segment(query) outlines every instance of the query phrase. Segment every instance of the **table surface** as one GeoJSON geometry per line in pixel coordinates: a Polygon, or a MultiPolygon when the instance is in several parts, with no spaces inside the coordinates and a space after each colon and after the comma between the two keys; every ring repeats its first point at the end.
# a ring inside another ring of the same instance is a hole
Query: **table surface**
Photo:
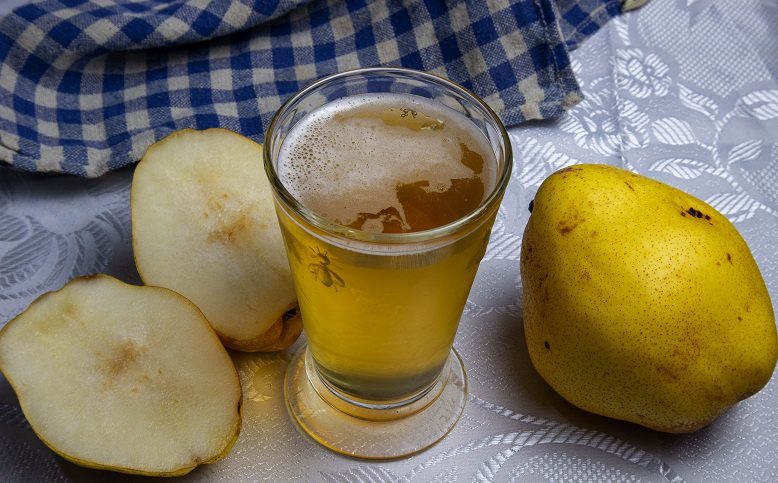
{"type": "MultiPolygon", "coordinates": [[[[267,355],[233,354],[244,389],[244,422],[239,440],[225,460],[199,468],[183,479],[194,481],[325,481],[329,482],[617,480],[624,481],[769,481],[778,479],[778,392],[775,375],[761,392],[734,407],[705,429],[686,435],[661,434],[638,426],[588,414],[567,403],[542,381],[530,364],[523,337],[518,256],[529,203],[543,178],[566,164],[600,162],[626,167],[683,189],[712,204],[731,219],[747,241],[765,278],[773,302],[778,301],[778,42],[778,4],[769,0],[653,0],[644,8],[612,21],[571,55],[587,100],[559,120],[522,126],[509,130],[517,163],[455,341],[469,374],[469,399],[464,415],[453,432],[440,443],[415,457],[389,462],[366,462],[331,454],[296,431],[285,411],[281,382],[292,351],[267,355]]],[[[131,167],[96,180],[22,174],[0,166],[0,324],[24,309],[41,293],[58,288],[75,276],[102,271],[134,284],[140,282],[132,260],[128,196],[132,173],[131,167]]],[[[7,382],[0,377],[0,479],[14,481],[63,481],[144,480],[76,467],[52,454],[32,433],[7,382]]],[[[25,0],[0,1],[0,14],[25,0]]]]}

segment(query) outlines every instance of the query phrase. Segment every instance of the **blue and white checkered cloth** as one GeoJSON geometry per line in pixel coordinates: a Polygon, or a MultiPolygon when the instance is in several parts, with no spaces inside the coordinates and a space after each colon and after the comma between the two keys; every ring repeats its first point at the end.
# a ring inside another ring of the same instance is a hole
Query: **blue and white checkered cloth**
{"type": "Polygon", "coordinates": [[[620,0],[232,0],[45,0],[18,8],[0,20],[0,159],[26,171],[63,172],[91,178],[137,161],[151,143],[180,128],[226,127],[260,141],[266,124],[285,99],[319,77],[345,70],[369,66],[401,66],[438,73],[476,92],[498,112],[507,125],[557,115],[580,100],[581,94],[569,65],[568,51],[620,11],[620,0]]]}

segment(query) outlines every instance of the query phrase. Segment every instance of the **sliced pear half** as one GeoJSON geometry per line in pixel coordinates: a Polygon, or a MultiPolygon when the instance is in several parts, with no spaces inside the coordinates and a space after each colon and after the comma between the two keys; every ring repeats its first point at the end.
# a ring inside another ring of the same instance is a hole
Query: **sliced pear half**
{"type": "Polygon", "coordinates": [[[197,307],[180,295],[164,288],[131,286],[106,275],[75,279],[59,291],[42,295],[23,313],[8,323],[0,333],[0,368],[17,394],[22,410],[34,431],[46,445],[66,459],[82,466],[144,475],[171,476],[186,474],[201,463],[210,463],[226,455],[239,434],[241,393],[238,376],[227,352],[197,307]]]}
{"type": "Polygon", "coordinates": [[[243,351],[269,351],[285,349],[296,340],[302,329],[301,319],[296,314],[296,296],[273,203],[271,188],[263,168],[262,146],[226,129],[187,130],[175,133],[149,147],[136,169],[131,190],[131,209],[134,254],[137,268],[145,284],[167,287],[187,297],[201,309],[226,346],[243,351]]]}

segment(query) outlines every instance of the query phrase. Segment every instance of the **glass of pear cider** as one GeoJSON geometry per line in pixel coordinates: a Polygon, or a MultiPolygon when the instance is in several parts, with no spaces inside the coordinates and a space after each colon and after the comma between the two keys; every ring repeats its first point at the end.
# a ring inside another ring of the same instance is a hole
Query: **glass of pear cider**
{"type": "Polygon", "coordinates": [[[459,419],[466,401],[466,378],[462,362],[451,348],[470,288],[487,246],[490,231],[511,172],[512,156],[508,137],[497,115],[478,97],[454,83],[431,74],[399,68],[367,68],[323,78],[291,98],[277,111],[265,134],[264,159],[291,268],[308,343],[292,359],[285,379],[285,396],[291,417],[305,433],[330,449],[351,456],[374,459],[394,458],[422,451],[445,436],[459,419]]]}

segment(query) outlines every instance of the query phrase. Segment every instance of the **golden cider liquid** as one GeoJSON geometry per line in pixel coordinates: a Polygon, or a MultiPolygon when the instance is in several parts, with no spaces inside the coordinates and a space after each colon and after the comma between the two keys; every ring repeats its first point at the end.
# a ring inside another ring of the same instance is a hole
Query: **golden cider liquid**
{"type": "MultiPolygon", "coordinates": [[[[384,401],[408,399],[434,382],[448,357],[468,293],[485,250],[496,207],[459,233],[409,247],[336,239],[307,224],[302,218],[281,209],[279,215],[309,345],[321,375],[339,390],[362,399],[384,401]]],[[[279,159],[278,175],[285,186],[306,208],[344,226],[368,232],[403,233],[433,229],[460,219],[477,209],[495,184],[496,160],[484,136],[459,114],[429,102],[392,94],[381,94],[334,102],[299,122],[285,140],[279,159]]]]}

